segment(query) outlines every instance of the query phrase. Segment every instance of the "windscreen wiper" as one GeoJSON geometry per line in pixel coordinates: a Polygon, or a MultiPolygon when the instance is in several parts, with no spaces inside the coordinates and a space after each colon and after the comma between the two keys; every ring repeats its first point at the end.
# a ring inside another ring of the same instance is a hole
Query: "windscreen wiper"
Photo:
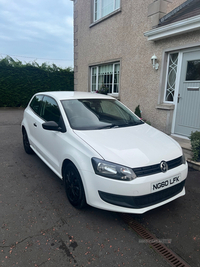
{"type": "Polygon", "coordinates": [[[118,128],[119,126],[115,124],[108,124],[110,125],[102,126],[98,127],[98,129],[107,129],[114,128],[118,128]]]}

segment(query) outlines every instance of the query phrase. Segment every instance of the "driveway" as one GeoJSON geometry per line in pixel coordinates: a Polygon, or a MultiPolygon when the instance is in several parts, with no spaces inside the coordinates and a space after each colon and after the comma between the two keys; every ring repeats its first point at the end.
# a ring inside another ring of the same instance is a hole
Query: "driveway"
{"type": "Polygon", "coordinates": [[[200,172],[193,169],[189,169],[189,174],[186,181],[186,195],[166,205],[159,208],[146,213],[140,216],[132,216],[136,219],[146,228],[152,233],[161,239],[170,240],[170,243],[168,247],[192,266],[196,267],[200,266],[200,172]]]}
{"type": "MultiPolygon", "coordinates": [[[[20,123],[22,119],[23,109],[0,109],[0,219],[1,234],[0,247],[0,267],[16,266],[25,267],[29,266],[40,267],[93,266],[97,267],[104,266],[112,267],[119,266],[155,266],[164,267],[169,265],[162,257],[153,250],[150,245],[142,242],[140,237],[126,224],[122,220],[119,214],[100,210],[89,207],[82,211],[77,210],[70,205],[66,197],[61,180],[35,155],[28,155],[23,151],[20,123]]],[[[172,239],[169,247],[193,267],[200,266],[199,258],[200,238],[199,218],[200,188],[199,171],[190,171],[187,183],[187,195],[167,205],[139,216],[133,216],[159,238],[172,239]]]]}

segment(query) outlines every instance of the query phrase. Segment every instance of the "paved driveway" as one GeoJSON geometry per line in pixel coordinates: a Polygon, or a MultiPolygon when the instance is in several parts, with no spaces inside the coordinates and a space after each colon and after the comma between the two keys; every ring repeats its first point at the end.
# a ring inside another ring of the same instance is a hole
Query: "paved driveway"
{"type": "Polygon", "coordinates": [[[161,239],[167,239],[171,240],[171,244],[169,246],[176,254],[180,256],[188,263],[192,266],[196,267],[200,267],[200,172],[190,168],[188,177],[186,181],[186,195],[166,205],[159,208],[146,213],[140,216],[134,216],[141,224],[147,228],[158,237],[161,239]]]}
{"type": "MultiPolygon", "coordinates": [[[[0,267],[16,266],[23,267],[32,266],[37,267],[95,266],[106,266],[110,267],[121,266],[160,266],[170,266],[147,244],[140,242],[140,237],[124,223],[116,213],[108,212],[89,207],[83,211],[76,210],[68,203],[61,180],[35,155],[27,155],[23,150],[20,125],[23,110],[17,109],[0,109],[0,225],[1,229],[0,252],[0,267]]],[[[186,196],[158,209],[136,217],[144,225],[160,238],[169,238],[173,240],[169,246],[193,267],[199,266],[200,229],[199,224],[200,182],[198,172],[191,172],[186,196]]]]}

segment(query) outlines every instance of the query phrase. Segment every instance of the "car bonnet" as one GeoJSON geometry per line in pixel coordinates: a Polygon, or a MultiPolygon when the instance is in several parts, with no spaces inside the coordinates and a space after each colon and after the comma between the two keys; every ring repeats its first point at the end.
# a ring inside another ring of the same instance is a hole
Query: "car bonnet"
{"type": "Polygon", "coordinates": [[[152,127],[146,124],[136,126],[121,128],[117,128],[97,130],[81,131],[74,130],[75,133],[98,153],[104,159],[108,161],[113,162],[134,168],[135,167],[146,166],[160,163],[163,160],[168,161],[176,158],[182,156],[182,150],[178,143],[168,136],[152,127]]]}

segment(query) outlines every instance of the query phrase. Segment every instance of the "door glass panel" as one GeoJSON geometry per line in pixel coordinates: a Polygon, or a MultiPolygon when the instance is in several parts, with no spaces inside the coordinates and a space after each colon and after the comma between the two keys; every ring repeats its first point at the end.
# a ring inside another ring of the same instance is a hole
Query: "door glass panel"
{"type": "Polygon", "coordinates": [[[43,95],[38,95],[37,97],[36,95],[30,104],[30,106],[36,114],[40,115],[41,104],[42,102],[43,95]]]}
{"type": "Polygon", "coordinates": [[[54,121],[59,124],[60,118],[61,116],[60,111],[57,104],[55,100],[50,97],[45,96],[43,100],[44,103],[44,107],[43,111],[42,118],[47,121],[54,121]]]}
{"type": "Polygon", "coordinates": [[[178,61],[178,53],[174,53],[169,55],[169,63],[168,70],[167,81],[166,90],[165,101],[173,102],[174,100],[174,95],[176,84],[177,69],[178,61]]]}
{"type": "Polygon", "coordinates": [[[186,81],[196,80],[200,80],[200,60],[195,60],[193,61],[188,61],[187,64],[186,81]]]}

